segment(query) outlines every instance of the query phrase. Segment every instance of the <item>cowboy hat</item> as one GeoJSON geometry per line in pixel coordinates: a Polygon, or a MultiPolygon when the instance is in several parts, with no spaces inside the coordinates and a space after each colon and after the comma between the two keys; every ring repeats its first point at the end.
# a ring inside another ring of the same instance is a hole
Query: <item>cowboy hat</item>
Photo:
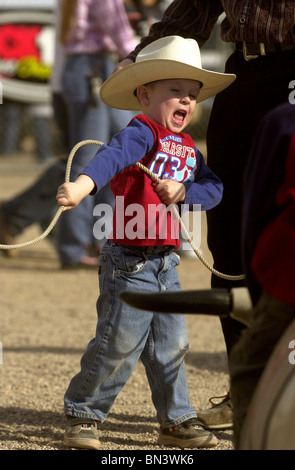
{"type": "Polygon", "coordinates": [[[135,94],[136,87],[150,82],[167,79],[188,79],[200,81],[202,85],[197,99],[198,103],[218,93],[231,84],[235,79],[235,75],[215,72],[202,69],[200,50],[196,41],[192,39],[188,39],[178,36],[168,36],[159,39],[151,43],[140,51],[135,62],[119,70],[111,75],[103,84],[100,91],[101,100],[110,107],[119,109],[140,110],[140,104],[135,94]]]}

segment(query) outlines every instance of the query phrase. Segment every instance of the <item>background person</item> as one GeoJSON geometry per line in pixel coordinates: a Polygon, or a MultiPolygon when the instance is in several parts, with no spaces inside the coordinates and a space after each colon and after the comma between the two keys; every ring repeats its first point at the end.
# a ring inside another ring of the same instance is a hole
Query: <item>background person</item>
{"type": "MultiPolygon", "coordinates": [[[[87,139],[108,142],[113,134],[117,132],[125,126],[133,116],[131,112],[109,108],[99,99],[99,86],[109,76],[115,65],[117,58],[123,57],[135,47],[136,43],[133,31],[128,20],[123,1],[115,0],[108,2],[101,0],[61,0],[61,17],[60,40],[64,47],[66,58],[63,74],[63,90],[69,118],[69,142],[71,149],[79,142],[87,139]]],[[[114,201],[110,189],[107,184],[95,198],[86,198],[75,210],[64,214],[60,221],[58,248],[59,257],[63,268],[73,268],[88,265],[97,265],[97,253],[93,256],[89,256],[89,249],[99,250],[105,240],[96,240],[93,234],[93,227],[94,223],[93,212],[94,206],[99,203],[104,203],[113,207],[114,201]]],[[[80,170],[89,162],[95,152],[92,145],[85,145],[79,149],[73,160],[71,178],[75,179],[80,170]]]]}
{"type": "MultiPolygon", "coordinates": [[[[236,447],[239,448],[242,430],[252,397],[266,365],[278,341],[285,330],[295,318],[294,270],[295,260],[295,106],[288,103],[276,108],[265,117],[258,129],[249,158],[244,187],[243,226],[243,256],[247,282],[254,306],[250,324],[232,350],[229,363],[230,369],[232,398],[234,406],[234,426],[236,447]]],[[[288,344],[286,344],[286,362],[289,354],[288,344]]]]}

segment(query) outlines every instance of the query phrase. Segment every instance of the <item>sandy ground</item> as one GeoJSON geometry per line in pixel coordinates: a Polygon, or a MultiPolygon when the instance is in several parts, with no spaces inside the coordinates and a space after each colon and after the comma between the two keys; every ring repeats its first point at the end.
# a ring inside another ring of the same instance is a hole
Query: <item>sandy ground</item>
{"type": "MultiPolygon", "coordinates": [[[[71,378],[78,370],[81,356],[88,342],[94,335],[96,323],[95,303],[98,293],[97,275],[95,270],[61,271],[54,247],[47,239],[37,244],[20,250],[17,258],[11,260],[0,254],[0,278],[1,300],[0,337],[2,348],[2,363],[0,367],[0,450],[65,450],[63,443],[64,422],[63,413],[63,395],[71,378]]],[[[108,419],[101,427],[101,449],[107,451],[160,450],[156,443],[158,427],[143,366],[140,362],[116,401],[108,419]]],[[[207,408],[209,397],[222,395],[227,392],[229,383],[225,346],[218,318],[204,315],[186,315],[190,344],[190,349],[186,357],[187,376],[191,401],[197,410],[207,408]]],[[[0,156],[0,201],[9,198],[28,186],[44,169],[44,165],[37,164],[28,157],[16,156],[9,158],[0,156]]],[[[182,257],[179,272],[183,290],[210,288],[210,272],[196,259],[182,257]]],[[[220,443],[213,450],[233,450],[232,431],[221,431],[216,433],[220,443]]],[[[17,241],[21,242],[33,239],[40,234],[39,228],[35,226],[27,230],[17,241]]],[[[206,224],[203,218],[202,229],[202,248],[207,258],[211,260],[206,245],[206,224]]]]}

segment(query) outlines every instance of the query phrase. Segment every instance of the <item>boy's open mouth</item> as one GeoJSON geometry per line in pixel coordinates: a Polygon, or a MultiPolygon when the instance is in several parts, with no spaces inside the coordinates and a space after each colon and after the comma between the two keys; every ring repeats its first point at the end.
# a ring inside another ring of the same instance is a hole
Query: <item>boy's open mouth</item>
{"type": "Polygon", "coordinates": [[[187,112],[183,110],[178,110],[174,112],[173,117],[175,121],[177,124],[182,125],[184,121],[187,114],[187,112]]]}

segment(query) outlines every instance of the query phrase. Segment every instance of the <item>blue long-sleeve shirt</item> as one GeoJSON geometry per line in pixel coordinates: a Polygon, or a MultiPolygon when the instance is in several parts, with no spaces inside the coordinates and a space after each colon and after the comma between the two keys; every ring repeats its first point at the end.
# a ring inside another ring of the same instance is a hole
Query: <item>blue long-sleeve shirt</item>
{"type": "MultiPolygon", "coordinates": [[[[140,204],[147,213],[148,206],[162,204],[151,183],[150,177],[135,165],[139,161],[157,175],[160,179],[171,178],[184,184],[186,191],[186,197],[184,202],[189,210],[193,210],[195,205],[200,205],[202,210],[208,210],[217,205],[221,200],[223,188],[220,180],[207,166],[202,155],[195,145],[191,137],[184,133],[174,134],[142,115],[135,117],[125,129],[114,136],[110,143],[102,146],[92,160],[82,172],[88,176],[95,182],[97,192],[110,181],[112,190],[116,198],[120,196],[124,197],[125,207],[132,204],[140,204]]],[[[158,244],[159,240],[151,242],[146,235],[145,244],[158,244]]],[[[164,244],[171,244],[170,234],[164,244]]],[[[126,224],[131,218],[124,218],[122,223],[126,224]]]]}

